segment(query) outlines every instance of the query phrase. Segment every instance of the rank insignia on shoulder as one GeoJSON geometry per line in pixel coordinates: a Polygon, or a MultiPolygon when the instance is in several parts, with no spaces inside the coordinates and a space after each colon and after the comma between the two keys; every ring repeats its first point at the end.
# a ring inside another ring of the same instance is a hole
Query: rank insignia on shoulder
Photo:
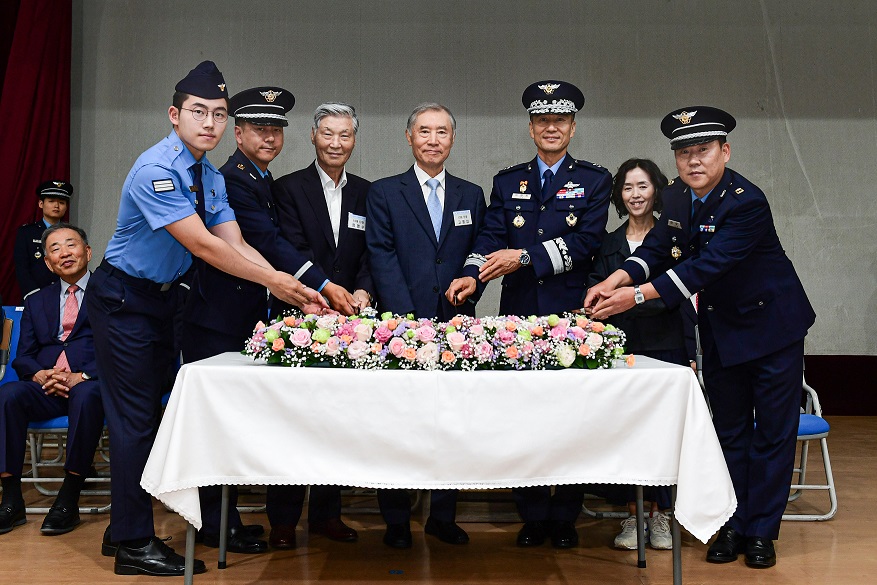
{"type": "Polygon", "coordinates": [[[741,187],[740,187],[735,190],[736,195],[737,194],[740,194],[744,192],[744,189],[741,187]]]}
{"type": "Polygon", "coordinates": [[[243,171],[244,169],[245,171],[245,167],[242,163],[238,163],[237,166],[238,169],[243,171]]]}
{"type": "Polygon", "coordinates": [[[678,260],[681,256],[682,254],[681,249],[677,246],[673,246],[671,250],[671,255],[673,258],[678,260]]]}
{"type": "Polygon", "coordinates": [[[153,188],[155,193],[159,193],[163,192],[174,191],[175,187],[172,179],[166,179],[162,180],[156,180],[152,181],[153,188]]]}

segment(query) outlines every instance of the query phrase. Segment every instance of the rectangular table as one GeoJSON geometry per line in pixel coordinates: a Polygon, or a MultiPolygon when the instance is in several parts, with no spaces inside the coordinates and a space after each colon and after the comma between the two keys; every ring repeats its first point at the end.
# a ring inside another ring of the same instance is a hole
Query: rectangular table
{"type": "Polygon", "coordinates": [[[732,484],[701,390],[691,369],[637,356],[635,366],[601,370],[509,371],[369,371],[329,368],[292,368],[268,366],[232,352],[182,366],[141,481],[143,488],[198,528],[202,527],[198,486],[216,485],[326,484],[373,488],[442,489],[500,488],[581,483],[616,483],[642,485],[676,485],[675,519],[704,543],[732,516],[737,504],[732,484]]]}

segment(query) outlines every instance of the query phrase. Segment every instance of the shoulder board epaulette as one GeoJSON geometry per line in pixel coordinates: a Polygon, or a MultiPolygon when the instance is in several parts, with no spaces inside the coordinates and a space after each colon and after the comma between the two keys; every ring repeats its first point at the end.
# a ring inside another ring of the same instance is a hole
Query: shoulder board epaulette
{"type": "Polygon", "coordinates": [[[530,163],[521,163],[509,166],[500,170],[497,174],[503,174],[509,172],[513,170],[521,169],[525,167],[530,163]]]}
{"type": "Polygon", "coordinates": [[[604,167],[598,164],[590,162],[585,160],[581,160],[575,159],[576,166],[600,171],[601,172],[608,172],[608,170],[604,167]]]}

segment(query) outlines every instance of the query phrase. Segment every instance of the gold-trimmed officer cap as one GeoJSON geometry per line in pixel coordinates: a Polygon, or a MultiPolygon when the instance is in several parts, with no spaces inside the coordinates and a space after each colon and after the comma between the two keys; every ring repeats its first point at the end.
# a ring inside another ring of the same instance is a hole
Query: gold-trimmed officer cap
{"type": "Polygon", "coordinates": [[[288,90],[274,86],[268,86],[248,89],[240,92],[232,97],[230,101],[230,114],[239,120],[243,120],[261,126],[278,126],[285,127],[289,125],[285,114],[294,107],[295,101],[294,95],[288,90]]]}
{"type": "Polygon", "coordinates": [[[522,103],[530,115],[549,113],[558,114],[573,114],[583,107],[585,100],[583,93],[574,85],[565,81],[553,80],[547,80],[534,83],[527,87],[522,94],[522,103]]]}
{"type": "Polygon", "coordinates": [[[718,108],[707,106],[690,106],[672,112],[663,118],[660,126],[662,133],[670,139],[671,150],[676,150],[694,145],[707,143],[727,136],[736,127],[736,120],[732,115],[718,108]]]}
{"type": "Polygon", "coordinates": [[[69,182],[57,180],[50,180],[42,183],[38,186],[36,191],[40,201],[48,197],[59,198],[63,198],[69,201],[73,194],[74,190],[73,186],[69,182]]]}
{"type": "Polygon", "coordinates": [[[224,98],[228,99],[228,93],[223,75],[212,61],[204,61],[188,73],[186,77],[179,81],[175,87],[175,91],[207,99],[219,99],[224,98]]]}

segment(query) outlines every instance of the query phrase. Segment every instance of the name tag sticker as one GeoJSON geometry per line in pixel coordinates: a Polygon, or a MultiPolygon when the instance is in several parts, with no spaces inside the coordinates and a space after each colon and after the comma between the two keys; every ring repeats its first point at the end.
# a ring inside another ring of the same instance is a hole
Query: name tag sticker
{"type": "Polygon", "coordinates": [[[366,222],[366,217],[358,215],[349,212],[348,217],[348,221],[347,228],[363,231],[365,230],[366,222]]]}
{"type": "Polygon", "coordinates": [[[470,210],[463,210],[459,211],[453,211],[454,223],[455,227],[463,226],[468,225],[472,225],[472,221],[471,214],[470,210]]]}
{"type": "Polygon", "coordinates": [[[530,200],[531,198],[531,194],[529,193],[513,193],[512,195],[512,199],[530,200]]]}

